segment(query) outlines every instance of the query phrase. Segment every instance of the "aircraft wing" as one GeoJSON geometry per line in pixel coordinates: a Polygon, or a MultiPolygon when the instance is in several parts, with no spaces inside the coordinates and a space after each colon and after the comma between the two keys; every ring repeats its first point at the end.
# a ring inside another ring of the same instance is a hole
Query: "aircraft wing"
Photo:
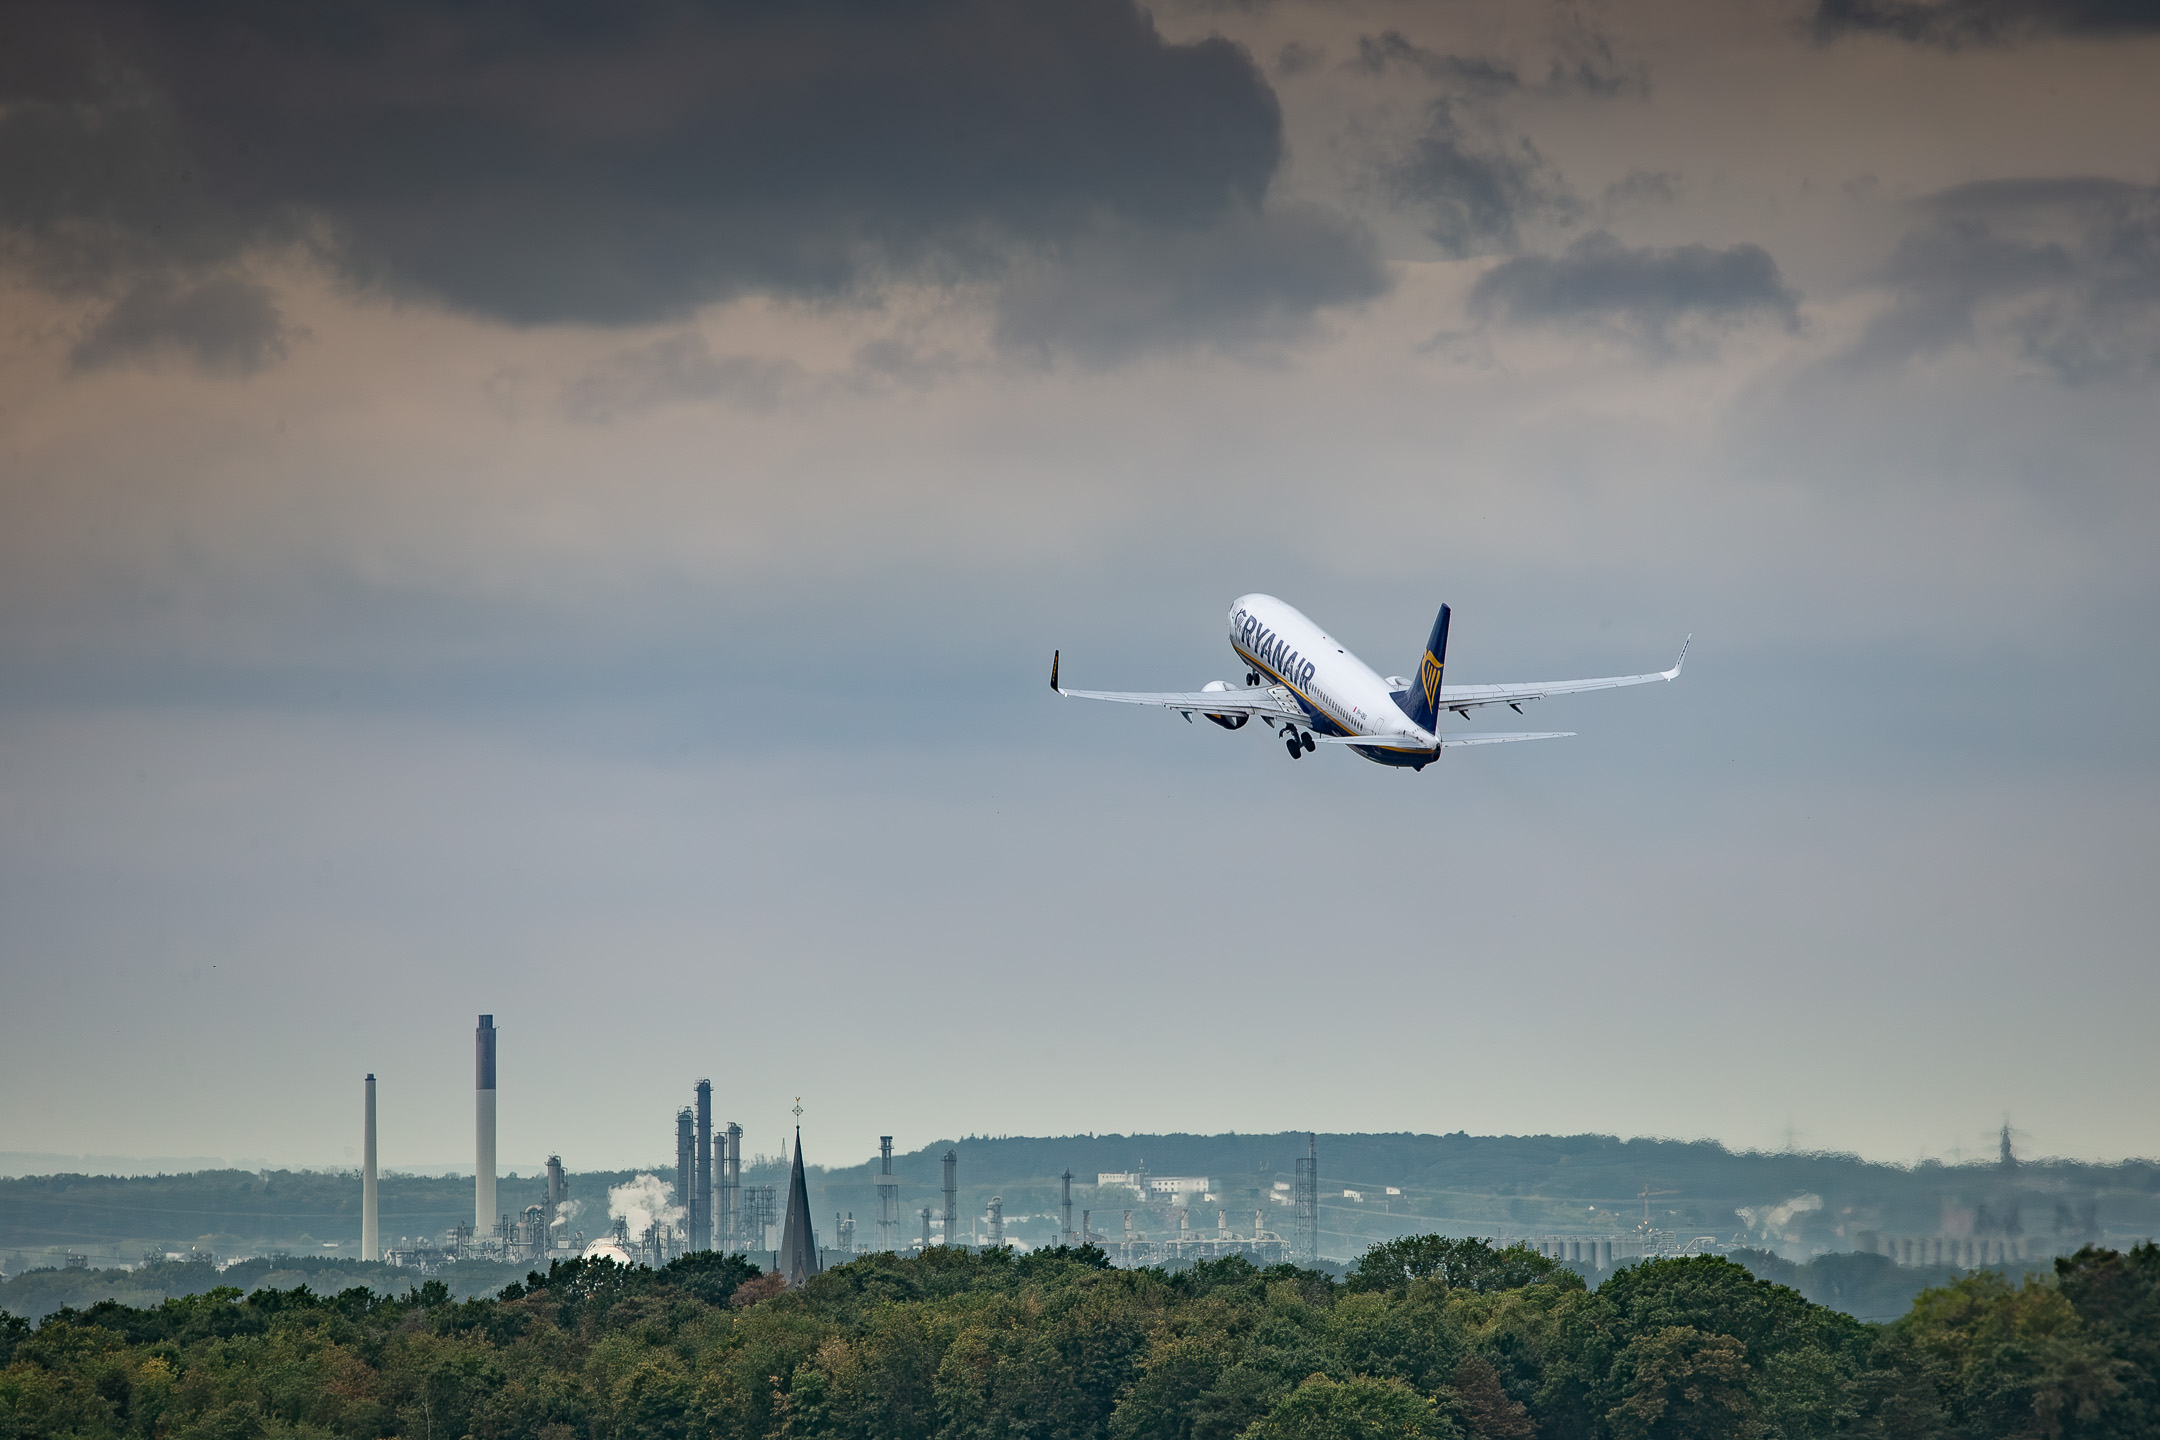
{"type": "Polygon", "coordinates": [[[1059,683],[1059,659],[1054,653],[1051,686],[1060,696],[1159,707],[1191,714],[1242,715],[1291,719],[1302,724],[1310,723],[1310,716],[1286,686],[1239,687],[1218,691],[1168,692],[1101,692],[1063,688],[1059,683]]]}
{"type": "MultiPolygon", "coordinates": [[[[1674,680],[1680,675],[1691,634],[1672,668],[1663,671],[1634,675],[1575,680],[1475,685],[1448,685],[1439,696],[1439,707],[1462,714],[1473,708],[1504,704],[1517,709],[1525,702],[1555,696],[1674,680]]],[[[1450,743],[1461,743],[1464,737],[1449,737],[1450,743]]]]}
{"type": "MultiPolygon", "coordinates": [[[[1491,732],[1443,734],[1440,738],[1441,749],[1539,739],[1572,737],[1576,732],[1491,732]]],[[[1404,737],[1370,736],[1327,736],[1315,734],[1313,738],[1319,743],[1361,746],[1368,748],[1425,752],[1428,748],[1404,737]]]]}

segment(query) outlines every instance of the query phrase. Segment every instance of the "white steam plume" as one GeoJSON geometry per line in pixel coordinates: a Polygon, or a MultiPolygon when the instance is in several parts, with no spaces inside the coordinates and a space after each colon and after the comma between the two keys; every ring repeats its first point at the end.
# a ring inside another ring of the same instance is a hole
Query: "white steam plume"
{"type": "Polygon", "coordinates": [[[640,1173],[624,1184],[609,1189],[609,1216],[611,1220],[625,1220],[630,1237],[635,1238],[655,1224],[680,1226],[686,1214],[684,1208],[674,1203],[673,1187],[651,1173],[640,1173]]]}

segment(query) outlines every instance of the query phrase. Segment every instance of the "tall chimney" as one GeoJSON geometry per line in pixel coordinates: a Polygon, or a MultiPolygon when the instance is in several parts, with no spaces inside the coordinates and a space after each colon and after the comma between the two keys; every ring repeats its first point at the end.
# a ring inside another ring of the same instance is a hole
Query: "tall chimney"
{"type": "Polygon", "coordinates": [[[360,1249],[360,1259],[365,1262],[380,1261],[378,1193],[376,1077],[370,1072],[365,1078],[362,1165],[363,1186],[360,1249]]]}
{"type": "Polygon", "coordinates": [[[958,1219],[956,1174],[957,1160],[957,1149],[949,1149],[943,1158],[944,1236],[946,1246],[959,1244],[957,1224],[958,1219]]]}
{"type": "Polygon", "coordinates": [[[695,1185],[690,1203],[691,1249],[700,1251],[712,1248],[713,1142],[712,1084],[709,1079],[700,1079],[696,1086],[695,1185]]]}
{"type": "Polygon", "coordinates": [[[1071,1192],[1072,1172],[1067,1168],[1061,1174],[1062,1194],[1062,1220],[1061,1243],[1070,1247],[1074,1242],[1074,1236],[1072,1220],[1073,1205],[1071,1192]]]}
{"type": "Polygon", "coordinates": [[[491,1014],[480,1014],[476,1031],[476,1146],[475,1239],[492,1234],[497,1220],[496,1203],[496,1031],[491,1014]]]}

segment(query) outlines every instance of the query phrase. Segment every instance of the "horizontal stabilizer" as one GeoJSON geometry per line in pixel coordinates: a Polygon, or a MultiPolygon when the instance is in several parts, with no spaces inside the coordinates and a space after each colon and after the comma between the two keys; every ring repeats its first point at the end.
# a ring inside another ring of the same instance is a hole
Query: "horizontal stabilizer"
{"type": "MultiPolygon", "coordinates": [[[[1344,736],[1328,736],[1315,733],[1312,738],[1318,743],[1416,753],[1431,753],[1432,747],[1407,737],[1350,735],[1344,736]]],[[[1493,732],[1485,733],[1448,734],[1440,737],[1440,747],[1444,749],[1465,746],[1504,743],[1514,741],[1573,737],[1577,732],[1493,732]]]]}
{"type": "Polygon", "coordinates": [[[1316,743],[1354,746],[1419,753],[1431,753],[1432,746],[1408,737],[1349,735],[1333,736],[1313,733],[1312,737],[1316,743]]]}
{"type": "Polygon", "coordinates": [[[1578,732],[1490,732],[1480,733],[1449,734],[1441,738],[1442,748],[1451,748],[1553,738],[1571,738],[1578,732]]]}

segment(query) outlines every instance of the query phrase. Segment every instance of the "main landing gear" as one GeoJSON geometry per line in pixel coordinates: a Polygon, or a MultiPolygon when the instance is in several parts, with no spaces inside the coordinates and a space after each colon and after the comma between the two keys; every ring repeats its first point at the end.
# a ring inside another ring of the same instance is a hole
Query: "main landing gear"
{"type": "Polygon", "coordinates": [[[1311,735],[1305,732],[1292,732],[1286,740],[1286,748],[1290,757],[1294,759],[1301,758],[1303,754],[1316,750],[1316,743],[1311,735]]]}

